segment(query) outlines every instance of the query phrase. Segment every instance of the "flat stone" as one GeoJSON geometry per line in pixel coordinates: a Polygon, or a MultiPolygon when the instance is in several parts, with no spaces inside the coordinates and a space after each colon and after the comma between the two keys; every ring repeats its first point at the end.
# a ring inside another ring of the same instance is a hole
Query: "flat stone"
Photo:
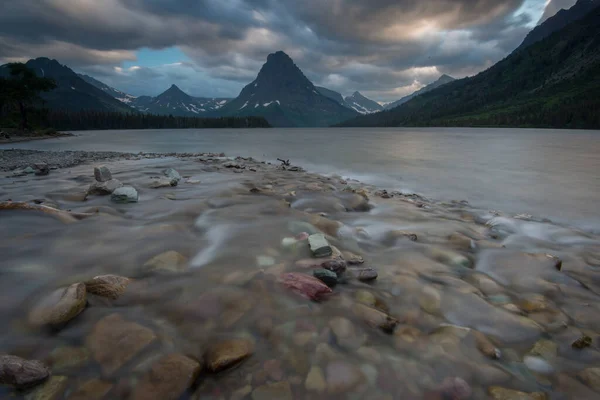
{"type": "Polygon", "coordinates": [[[286,381],[268,384],[260,386],[253,390],[251,396],[253,400],[293,400],[293,395],[291,390],[290,383],[286,381]]]}
{"type": "Polygon", "coordinates": [[[118,203],[133,203],[138,202],[138,192],[133,187],[129,186],[123,186],[118,188],[112,193],[111,198],[112,201],[118,203]]]}
{"type": "Polygon", "coordinates": [[[33,389],[25,395],[25,400],[56,400],[61,399],[67,387],[68,383],[68,378],[65,376],[52,376],[41,385],[33,389]]]}
{"type": "Polygon", "coordinates": [[[173,273],[182,272],[187,270],[188,259],[180,253],[173,251],[168,251],[158,255],[147,261],[144,265],[144,269],[149,272],[164,272],[173,273]]]}
{"type": "Polygon", "coordinates": [[[45,176],[49,174],[50,170],[49,166],[45,163],[36,163],[38,164],[34,164],[35,171],[35,175],[38,176],[45,176]]]}
{"type": "Polygon", "coordinates": [[[83,383],[68,396],[66,400],[101,400],[105,398],[109,391],[113,388],[113,384],[109,382],[98,379],[92,379],[83,383]]]}
{"type": "Polygon", "coordinates": [[[305,388],[309,391],[324,392],[327,388],[324,374],[322,370],[319,366],[312,366],[306,378],[305,383],[305,388]]]}
{"type": "Polygon", "coordinates": [[[78,369],[87,364],[90,358],[90,353],[85,347],[64,346],[54,349],[50,354],[50,363],[52,367],[52,371],[55,373],[61,373],[78,369]]]}
{"type": "Polygon", "coordinates": [[[182,179],[181,175],[174,169],[173,168],[169,168],[162,171],[163,175],[171,181],[175,181],[175,184],[171,186],[176,186],[178,182],[182,179]]]}
{"type": "Polygon", "coordinates": [[[131,280],[125,277],[114,275],[102,275],[85,282],[87,292],[95,295],[112,299],[116,299],[124,293],[131,280]]]}
{"type": "Polygon", "coordinates": [[[298,273],[285,273],[279,277],[279,282],[281,283],[286,287],[296,293],[308,299],[315,300],[320,300],[325,296],[332,293],[332,291],[328,286],[318,279],[309,275],[298,273]]]}
{"type": "Polygon", "coordinates": [[[183,393],[191,387],[198,377],[201,371],[201,367],[198,362],[180,354],[173,354],[164,357],[157,361],[138,383],[131,398],[133,400],[176,400],[180,398],[183,393]]]}
{"type": "Polygon", "coordinates": [[[107,166],[101,165],[103,166],[95,167],[94,170],[94,176],[96,181],[101,182],[106,182],[112,179],[112,175],[110,171],[107,166]]]}
{"type": "Polygon", "coordinates": [[[600,392],[600,368],[588,368],[578,373],[577,375],[584,383],[595,391],[600,392]]]}
{"type": "Polygon", "coordinates": [[[308,240],[311,251],[314,257],[319,258],[327,257],[332,255],[333,251],[331,247],[323,234],[314,234],[309,236],[308,240]]]}
{"type": "Polygon", "coordinates": [[[387,333],[393,333],[394,329],[398,324],[399,321],[380,311],[362,304],[357,304],[353,306],[353,311],[356,316],[366,322],[369,326],[380,329],[387,333]]]}
{"type": "Polygon", "coordinates": [[[104,182],[95,182],[91,184],[88,190],[88,194],[101,195],[108,195],[113,193],[117,189],[124,186],[118,179],[112,179],[104,182]]]}
{"type": "Polygon", "coordinates": [[[372,281],[377,279],[378,275],[377,271],[371,268],[349,268],[347,271],[349,275],[361,281],[366,282],[372,281]]]}
{"type": "Polygon", "coordinates": [[[361,369],[352,364],[345,361],[337,360],[339,361],[333,361],[328,364],[326,368],[326,374],[327,390],[329,394],[341,394],[350,391],[354,389],[365,381],[365,377],[361,369]]]}
{"type": "Polygon", "coordinates": [[[313,270],[313,276],[320,280],[327,285],[327,286],[332,287],[336,286],[338,282],[337,274],[335,272],[325,269],[315,269],[317,270],[313,270]]]}
{"type": "Polygon", "coordinates": [[[76,283],[64,288],[58,289],[45,296],[39,301],[35,305],[31,310],[28,317],[30,324],[37,326],[42,326],[46,325],[59,326],[73,319],[83,311],[86,305],[86,289],[84,283],[76,283]]]}
{"type": "Polygon", "coordinates": [[[114,373],[156,339],[156,336],[152,330],[136,323],[127,321],[119,314],[115,313],[103,318],[95,324],[91,332],[86,339],[86,345],[90,350],[95,360],[100,364],[103,374],[109,376],[114,373]]]}
{"type": "Polygon", "coordinates": [[[39,360],[28,360],[12,355],[0,355],[0,384],[5,385],[10,385],[20,389],[31,387],[40,384],[49,377],[50,372],[47,366],[39,360]]]}
{"type": "Polygon", "coordinates": [[[252,342],[246,339],[232,339],[219,342],[214,344],[209,347],[204,356],[205,364],[208,370],[215,373],[233,367],[237,365],[252,355],[254,351],[254,346],[252,342]]]}
{"type": "Polygon", "coordinates": [[[174,187],[178,185],[178,180],[172,179],[166,177],[162,177],[154,180],[150,183],[149,187],[154,189],[170,187],[174,187]]]}
{"type": "Polygon", "coordinates": [[[367,341],[367,335],[352,323],[349,319],[342,317],[334,317],[329,321],[328,325],[334,336],[338,345],[344,348],[354,350],[359,348],[367,341]]]}
{"type": "Polygon", "coordinates": [[[547,400],[547,395],[541,392],[528,393],[515,390],[508,389],[501,387],[497,386],[493,386],[488,389],[488,393],[492,399],[497,400],[547,400]]]}

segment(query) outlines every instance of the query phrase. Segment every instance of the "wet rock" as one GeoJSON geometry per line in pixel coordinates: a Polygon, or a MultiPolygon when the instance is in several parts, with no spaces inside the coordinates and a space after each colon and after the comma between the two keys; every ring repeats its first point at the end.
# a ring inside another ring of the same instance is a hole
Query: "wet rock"
{"type": "Polygon", "coordinates": [[[476,345],[479,351],[486,356],[491,359],[501,359],[501,352],[490,340],[487,336],[480,332],[476,331],[472,331],[474,337],[476,342],[476,345]]]}
{"type": "Polygon", "coordinates": [[[355,299],[356,299],[358,303],[364,304],[370,307],[374,307],[377,301],[375,296],[370,292],[366,290],[360,289],[355,292],[355,299]]]}
{"type": "Polygon", "coordinates": [[[330,236],[337,237],[340,229],[343,225],[340,222],[332,220],[331,219],[316,215],[311,217],[311,221],[312,225],[321,231],[330,236]]]}
{"type": "Polygon", "coordinates": [[[171,182],[171,186],[176,186],[178,182],[182,179],[181,175],[175,170],[173,168],[169,168],[162,171],[163,175],[171,182]]]}
{"type": "Polygon", "coordinates": [[[86,305],[86,288],[84,283],[77,283],[64,288],[60,288],[45,296],[33,306],[28,317],[30,324],[37,326],[51,325],[57,327],[66,323],[81,313],[84,309],[86,305]]]}
{"type": "Polygon", "coordinates": [[[437,315],[440,313],[441,299],[441,294],[436,288],[429,286],[424,287],[419,296],[419,304],[423,310],[430,314],[437,315]]]}
{"type": "Polygon", "coordinates": [[[331,394],[340,394],[354,389],[365,381],[365,377],[361,369],[350,363],[343,361],[333,361],[327,364],[326,371],[327,392],[331,394]]]}
{"type": "Polygon", "coordinates": [[[595,391],[600,392],[600,368],[589,368],[582,371],[577,374],[578,378],[595,391]]]}
{"type": "Polygon", "coordinates": [[[49,166],[45,163],[36,163],[38,164],[34,164],[35,174],[37,176],[44,176],[49,175],[50,170],[49,166]]]}
{"type": "Polygon", "coordinates": [[[318,279],[309,275],[298,273],[285,273],[279,277],[279,282],[289,289],[308,299],[315,300],[319,300],[327,295],[332,293],[332,291],[328,286],[318,279]]]}
{"type": "Polygon", "coordinates": [[[124,185],[118,180],[116,179],[112,179],[104,182],[95,182],[91,184],[88,190],[88,193],[94,195],[108,195],[113,193],[117,189],[124,185]]]}
{"type": "Polygon", "coordinates": [[[262,385],[253,390],[251,396],[253,400],[271,400],[275,399],[282,400],[293,400],[293,396],[289,382],[284,381],[280,382],[262,385]]]}
{"type": "Polygon", "coordinates": [[[270,267],[276,264],[276,259],[270,256],[260,255],[256,257],[256,259],[257,265],[261,268],[265,268],[270,267]]]}
{"type": "Polygon", "coordinates": [[[290,221],[288,224],[288,230],[295,235],[298,235],[307,232],[310,234],[315,234],[319,233],[318,229],[310,223],[303,221],[290,221]]]}
{"type": "Polygon", "coordinates": [[[170,187],[174,187],[178,185],[178,180],[171,179],[166,177],[161,177],[159,178],[154,180],[150,183],[149,187],[154,189],[170,187]]]}
{"type": "Polygon", "coordinates": [[[113,374],[155,340],[156,336],[152,330],[136,323],[127,321],[119,314],[112,314],[103,318],[95,324],[91,332],[86,339],[86,345],[90,350],[95,360],[100,364],[103,374],[109,376],[113,374]]]}
{"type": "Polygon", "coordinates": [[[39,384],[49,377],[50,372],[47,366],[40,361],[34,360],[27,360],[16,356],[8,355],[0,355],[0,384],[13,386],[19,389],[31,387],[39,384]]]}
{"type": "Polygon", "coordinates": [[[85,382],[81,385],[67,397],[67,400],[101,400],[105,398],[109,391],[113,388],[113,384],[109,382],[98,379],[92,379],[85,382]]]}
{"type": "Polygon", "coordinates": [[[440,262],[454,267],[463,267],[468,268],[472,267],[471,261],[466,257],[459,253],[449,250],[437,247],[430,247],[428,250],[431,257],[440,262]]]}
{"type": "Polygon", "coordinates": [[[311,251],[314,257],[321,258],[331,256],[333,252],[331,247],[323,234],[314,234],[309,236],[308,240],[311,251]]]}
{"type": "Polygon", "coordinates": [[[554,367],[545,359],[541,357],[527,355],[529,356],[525,356],[523,361],[529,370],[536,372],[543,375],[549,375],[554,373],[554,367]]]}
{"type": "Polygon", "coordinates": [[[324,392],[326,388],[326,383],[324,374],[322,370],[319,366],[312,366],[306,378],[305,382],[305,386],[306,390],[311,391],[319,392],[324,392]]]}
{"type": "Polygon", "coordinates": [[[532,356],[539,356],[548,360],[556,358],[558,351],[558,347],[557,343],[549,340],[541,339],[536,342],[533,347],[528,354],[532,356]]]}
{"type": "Polygon", "coordinates": [[[438,390],[440,394],[442,399],[463,400],[467,400],[471,398],[472,394],[472,390],[468,383],[464,379],[457,377],[448,377],[443,381],[438,390]]]}
{"type": "Polygon", "coordinates": [[[41,385],[32,390],[25,395],[25,400],[57,400],[61,399],[64,393],[67,388],[68,382],[68,378],[65,376],[52,376],[46,381],[41,385]]]}
{"type": "Polygon", "coordinates": [[[279,381],[282,380],[284,374],[281,361],[276,359],[265,361],[263,367],[269,378],[275,381],[279,381]]]}
{"type": "Polygon", "coordinates": [[[191,387],[198,377],[202,368],[198,362],[180,354],[173,354],[164,357],[157,361],[138,383],[131,398],[134,400],[178,400],[184,392],[191,387]]]}
{"type": "Polygon", "coordinates": [[[353,307],[353,311],[356,316],[367,323],[370,326],[374,328],[378,328],[387,333],[391,334],[399,323],[396,319],[380,311],[362,304],[357,304],[353,307]]]}
{"type": "Polygon", "coordinates": [[[347,264],[353,265],[357,265],[362,264],[365,262],[363,257],[347,251],[343,251],[342,254],[343,259],[346,260],[347,264]]]}
{"type": "Polygon", "coordinates": [[[542,295],[536,294],[532,294],[534,295],[529,295],[522,299],[518,302],[518,306],[524,311],[530,313],[545,311],[551,308],[549,301],[542,295]]]}
{"type": "Polygon", "coordinates": [[[483,293],[488,296],[494,296],[499,294],[504,291],[502,287],[487,275],[476,273],[469,276],[466,280],[477,288],[483,293]]]}
{"type": "Polygon", "coordinates": [[[158,255],[147,261],[144,265],[144,269],[148,272],[159,272],[176,273],[185,271],[187,268],[188,259],[183,255],[175,251],[168,251],[158,255]]]}
{"type": "Polygon", "coordinates": [[[577,349],[583,349],[591,346],[592,344],[592,338],[586,335],[583,335],[572,343],[571,347],[577,349]]]}
{"type": "Polygon", "coordinates": [[[123,186],[116,189],[111,195],[111,199],[113,202],[125,204],[126,203],[133,203],[138,202],[138,193],[133,187],[129,186],[123,186]]]}
{"type": "Polygon", "coordinates": [[[54,373],[62,373],[79,368],[87,364],[90,358],[90,352],[84,347],[63,346],[55,349],[50,353],[50,363],[54,373]]]}
{"type": "Polygon", "coordinates": [[[252,391],[252,387],[251,385],[247,385],[233,392],[229,400],[241,400],[247,397],[252,391]]]}
{"type": "Polygon", "coordinates": [[[347,270],[348,274],[354,278],[364,282],[368,282],[377,279],[378,275],[377,271],[372,268],[349,268],[347,270]]]}
{"type": "Polygon", "coordinates": [[[318,279],[320,280],[327,285],[327,286],[332,287],[336,286],[338,282],[337,274],[335,272],[325,269],[317,269],[313,271],[313,276],[318,279]]]}
{"type": "Polygon", "coordinates": [[[110,171],[107,166],[101,165],[103,166],[95,167],[94,170],[94,176],[96,181],[99,182],[106,182],[111,180],[112,179],[112,175],[110,171]]]}
{"type": "Polygon", "coordinates": [[[252,342],[246,339],[232,339],[230,340],[225,340],[211,345],[206,352],[204,358],[206,368],[210,371],[215,373],[233,367],[237,365],[252,355],[254,351],[254,346],[252,342]]]}
{"type": "Polygon", "coordinates": [[[527,393],[523,392],[509,389],[497,386],[493,386],[488,389],[488,393],[493,400],[547,400],[547,395],[541,392],[527,393]]]}
{"type": "Polygon", "coordinates": [[[339,346],[349,349],[359,349],[366,341],[367,335],[355,326],[349,319],[342,317],[334,317],[329,321],[328,325],[332,332],[339,346]]]}
{"type": "Polygon", "coordinates": [[[418,236],[416,233],[399,230],[392,230],[387,233],[385,240],[387,244],[391,245],[395,245],[398,240],[409,240],[415,242],[418,240],[418,236]]]}
{"type": "Polygon", "coordinates": [[[35,173],[35,169],[33,167],[29,166],[24,169],[23,169],[22,173],[25,174],[33,174],[35,173]]]}
{"type": "Polygon", "coordinates": [[[124,293],[131,280],[125,277],[114,275],[102,275],[85,282],[87,292],[95,295],[112,299],[116,299],[124,293]]]}

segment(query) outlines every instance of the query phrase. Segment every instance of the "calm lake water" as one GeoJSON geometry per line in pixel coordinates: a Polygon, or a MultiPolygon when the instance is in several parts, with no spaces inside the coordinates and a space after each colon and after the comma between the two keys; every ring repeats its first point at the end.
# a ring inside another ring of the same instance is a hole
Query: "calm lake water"
{"type": "Polygon", "coordinates": [[[144,152],[224,152],[230,156],[250,156],[265,160],[284,158],[315,172],[338,174],[390,189],[412,191],[440,200],[468,200],[473,206],[515,213],[526,213],[595,230],[600,229],[599,203],[600,199],[600,131],[448,128],[396,129],[358,128],[354,129],[279,129],[257,130],[191,130],[97,131],[77,132],[77,137],[0,146],[27,149],[144,152]]]}

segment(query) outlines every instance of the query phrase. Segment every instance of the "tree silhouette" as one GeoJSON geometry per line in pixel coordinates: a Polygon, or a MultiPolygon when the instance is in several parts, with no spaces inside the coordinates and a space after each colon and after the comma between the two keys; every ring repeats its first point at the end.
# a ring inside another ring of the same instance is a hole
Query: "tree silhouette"
{"type": "Polygon", "coordinates": [[[52,90],[56,87],[56,83],[51,79],[43,77],[38,77],[35,72],[22,63],[10,63],[6,65],[9,71],[9,76],[6,78],[0,78],[0,104],[9,106],[11,105],[18,109],[20,116],[20,128],[27,131],[28,127],[27,115],[29,108],[35,104],[43,101],[38,94],[52,90]]]}

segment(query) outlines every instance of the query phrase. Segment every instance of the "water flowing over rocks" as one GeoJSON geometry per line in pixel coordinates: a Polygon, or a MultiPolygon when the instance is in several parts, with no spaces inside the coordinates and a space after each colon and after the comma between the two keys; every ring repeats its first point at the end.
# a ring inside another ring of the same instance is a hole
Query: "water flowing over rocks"
{"type": "Polygon", "coordinates": [[[474,208],[463,202],[442,203],[419,196],[380,189],[334,175],[322,176],[247,158],[229,158],[219,154],[159,155],[140,154],[115,156],[115,163],[92,152],[82,159],[72,154],[16,153],[29,158],[27,164],[11,163],[19,172],[31,165],[30,174],[0,179],[5,201],[0,202],[2,267],[0,317],[4,327],[0,360],[0,398],[29,398],[62,400],[201,399],[426,399],[591,399],[599,396],[600,286],[597,275],[600,241],[597,235],[526,216],[511,216],[474,208]],[[140,191],[136,204],[113,202],[109,196],[88,195],[89,187],[112,187],[116,178],[140,191]],[[47,176],[35,176],[37,163],[46,163],[52,172],[47,176]],[[92,176],[89,161],[102,170],[92,176]],[[149,189],[155,179],[165,189],[149,189]]]}
{"type": "Polygon", "coordinates": [[[138,197],[139,199],[138,193],[136,189],[130,186],[121,186],[113,191],[111,196],[111,200],[116,203],[134,203],[138,202],[138,197]]]}

